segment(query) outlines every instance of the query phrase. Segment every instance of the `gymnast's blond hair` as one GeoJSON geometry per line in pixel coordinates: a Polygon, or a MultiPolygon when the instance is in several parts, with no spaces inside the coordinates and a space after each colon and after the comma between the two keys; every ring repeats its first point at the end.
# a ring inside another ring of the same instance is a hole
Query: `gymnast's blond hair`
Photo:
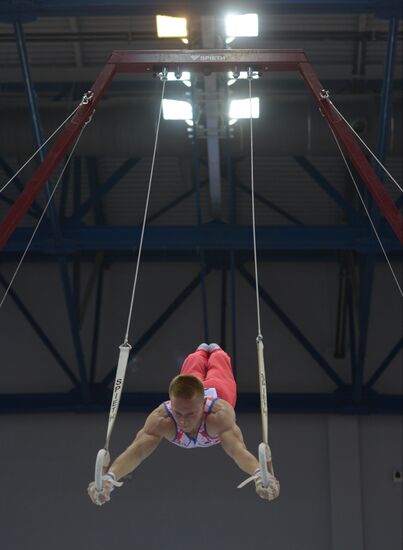
{"type": "Polygon", "coordinates": [[[195,396],[199,396],[204,399],[204,388],[203,384],[200,379],[192,375],[184,374],[180,374],[174,378],[171,382],[169,386],[169,397],[176,397],[186,399],[191,399],[195,396]]]}

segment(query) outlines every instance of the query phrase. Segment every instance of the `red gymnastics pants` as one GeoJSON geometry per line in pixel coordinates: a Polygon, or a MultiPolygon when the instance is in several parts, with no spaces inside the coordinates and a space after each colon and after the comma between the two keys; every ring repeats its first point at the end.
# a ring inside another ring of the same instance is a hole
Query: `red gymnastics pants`
{"type": "Polygon", "coordinates": [[[217,392],[218,397],[225,400],[234,407],[236,402],[236,383],[234,378],[231,364],[231,360],[228,354],[221,349],[216,349],[210,354],[206,351],[202,350],[198,350],[187,356],[181,369],[181,374],[189,374],[195,376],[201,380],[205,388],[215,388],[217,392]]]}

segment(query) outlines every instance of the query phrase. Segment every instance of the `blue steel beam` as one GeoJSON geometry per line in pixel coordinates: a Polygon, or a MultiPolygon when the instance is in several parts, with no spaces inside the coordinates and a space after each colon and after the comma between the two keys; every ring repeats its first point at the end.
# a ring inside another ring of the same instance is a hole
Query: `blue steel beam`
{"type": "MultiPolygon", "coordinates": [[[[260,251],[298,251],[321,250],[325,252],[339,250],[351,250],[361,253],[375,252],[381,254],[378,244],[368,232],[368,228],[346,225],[334,226],[257,226],[257,236],[260,251]]],[[[200,249],[206,250],[249,251],[251,244],[251,227],[217,223],[210,223],[200,226],[149,226],[144,237],[144,251],[163,250],[192,251],[200,249]]],[[[138,246],[141,230],[140,226],[79,226],[71,224],[63,226],[63,240],[56,244],[47,230],[39,230],[30,248],[31,252],[41,252],[45,254],[73,254],[79,251],[129,251],[138,246]]],[[[2,251],[2,258],[7,259],[7,253],[22,252],[32,232],[32,228],[20,227],[15,231],[2,251]]],[[[386,252],[401,252],[401,245],[388,225],[384,224],[380,233],[386,252]]]]}
{"type": "MultiPolygon", "coordinates": [[[[164,311],[152,325],[136,342],[132,347],[129,357],[129,362],[156,333],[166,322],[173,314],[180,307],[199,285],[201,281],[200,275],[197,275],[178,295],[168,307],[164,311]]],[[[116,373],[116,368],[114,368],[105,376],[101,382],[101,386],[107,386],[113,380],[116,373]]]]}
{"type": "Polygon", "coordinates": [[[357,370],[357,347],[356,324],[354,310],[353,291],[351,281],[349,279],[347,287],[347,305],[349,325],[349,332],[350,354],[350,358],[351,374],[352,384],[354,384],[355,377],[357,370]]]}
{"type": "Polygon", "coordinates": [[[335,346],[334,357],[337,358],[344,358],[345,356],[346,327],[347,311],[347,270],[345,260],[344,262],[342,257],[340,264],[339,271],[338,300],[336,326],[335,346]]]}
{"type": "Polygon", "coordinates": [[[169,0],[46,0],[37,1],[15,0],[11,1],[3,0],[0,4],[0,16],[9,18],[13,17],[66,16],[116,16],[141,14],[148,15],[163,13],[174,15],[183,14],[221,14],[227,10],[256,10],[261,13],[268,11],[270,13],[299,13],[303,14],[322,13],[326,14],[337,13],[359,13],[378,14],[384,16],[399,15],[402,9],[399,0],[256,0],[247,4],[243,1],[231,1],[217,2],[217,0],[169,0]]]}
{"type": "MultiPolygon", "coordinates": [[[[192,143],[192,151],[193,177],[195,192],[195,197],[196,215],[198,227],[203,223],[201,203],[201,191],[202,183],[200,177],[200,152],[196,129],[197,125],[195,104],[194,91],[196,87],[196,78],[195,74],[192,78],[192,90],[191,94],[192,104],[193,128],[191,145],[192,143]]],[[[204,342],[209,342],[209,331],[208,312],[207,299],[206,276],[206,266],[204,249],[200,247],[198,251],[200,270],[200,285],[202,304],[202,314],[204,334],[204,342]]]]}
{"type": "MultiPolygon", "coordinates": [[[[356,402],[359,403],[362,395],[369,323],[372,292],[376,259],[375,252],[368,252],[368,254],[363,260],[361,275],[360,302],[360,332],[359,336],[357,368],[354,383],[354,393],[356,402]]],[[[377,147],[377,157],[384,164],[388,143],[388,138],[390,122],[392,92],[397,40],[397,36],[399,21],[398,17],[391,17],[389,24],[389,32],[385,64],[385,68],[384,85],[381,98],[380,120],[380,124],[377,147]]],[[[379,227],[380,217],[378,209],[375,214],[374,208],[370,208],[370,212],[374,221],[375,225],[379,227]]],[[[383,170],[377,162],[376,171],[378,176],[382,180],[384,176],[383,170]]]]}
{"type": "MultiPolygon", "coordinates": [[[[260,202],[292,223],[299,225],[304,225],[302,221],[288,213],[280,207],[271,201],[270,201],[260,194],[255,191],[254,195],[256,201],[260,202]]],[[[245,185],[237,181],[236,185],[239,189],[251,196],[251,189],[245,185]]]]}
{"type": "MultiPolygon", "coordinates": [[[[64,371],[75,386],[79,386],[79,381],[54,345],[31,313],[18,296],[16,292],[11,288],[9,292],[10,297],[37,335],[43,344],[48,350],[62,369],[64,371]]],[[[5,289],[8,287],[9,283],[0,273],[0,282],[5,289]]]]}
{"type": "MultiPolygon", "coordinates": [[[[9,206],[15,205],[14,204],[15,201],[9,198],[4,196],[5,195],[0,195],[0,200],[9,206]]],[[[27,213],[28,215],[36,220],[37,220],[41,217],[32,209],[31,209],[27,211],[27,213]]]]}
{"type": "Polygon", "coordinates": [[[385,358],[380,365],[375,371],[369,380],[365,385],[365,389],[371,389],[372,387],[386,370],[396,356],[403,347],[403,336],[400,339],[385,358]]]}
{"type": "MultiPolygon", "coordinates": [[[[4,159],[0,157],[0,165],[6,175],[8,179],[14,178],[13,181],[14,184],[21,193],[24,189],[24,185],[19,177],[14,177],[15,173],[14,171],[4,159]]],[[[35,200],[32,205],[32,210],[39,218],[43,211],[35,200]]]]}
{"type": "MultiPolygon", "coordinates": [[[[80,311],[81,293],[81,275],[80,256],[79,252],[74,255],[73,262],[73,271],[72,275],[73,287],[73,294],[75,302],[75,309],[78,313],[80,311]]],[[[74,163],[73,197],[73,211],[77,212],[81,202],[82,177],[81,168],[81,163],[74,163]]]]}
{"type": "MultiPolygon", "coordinates": [[[[259,286],[259,292],[262,299],[266,304],[275,314],[291,333],[300,343],[332,381],[340,388],[344,388],[345,384],[339,376],[301,331],[289,317],[285,313],[260,284],[259,286]]],[[[250,285],[255,290],[255,280],[249,272],[242,266],[238,266],[238,271],[250,285]]]]}
{"type": "Polygon", "coordinates": [[[71,220],[78,221],[90,210],[95,207],[112,188],[136,165],[139,159],[129,158],[101,185],[98,188],[86,202],[80,206],[71,220]]]}
{"type": "MultiPolygon", "coordinates": [[[[235,380],[237,380],[237,310],[236,277],[235,266],[236,262],[235,251],[231,250],[229,253],[229,257],[231,296],[231,353],[232,363],[235,380]]],[[[231,226],[237,224],[237,201],[236,184],[234,174],[233,156],[231,150],[231,144],[230,127],[228,123],[226,126],[226,167],[225,176],[228,182],[229,188],[229,218],[231,226]]],[[[230,100],[228,87],[226,87],[226,102],[228,110],[230,100]]]]}
{"type": "Polygon", "coordinates": [[[96,371],[98,348],[99,337],[101,316],[102,310],[102,304],[104,276],[105,262],[103,260],[99,268],[98,273],[97,287],[96,294],[95,303],[94,322],[93,329],[91,358],[90,369],[90,374],[89,379],[91,384],[95,383],[96,375],[96,371]]]}
{"type": "MultiPolygon", "coordinates": [[[[81,389],[84,402],[89,400],[89,391],[83,351],[81,344],[81,339],[78,328],[78,318],[76,309],[74,306],[73,296],[67,268],[66,258],[62,255],[58,255],[59,270],[66,303],[71,333],[82,385],[81,389]]],[[[35,92],[31,76],[29,61],[25,43],[23,27],[21,21],[15,21],[14,27],[19,55],[32,119],[35,138],[38,147],[42,146],[43,140],[40,118],[37,104],[35,92]]],[[[61,232],[53,201],[49,205],[50,219],[55,242],[60,241],[61,232]]],[[[43,148],[39,152],[39,156],[43,162],[46,153],[43,148]]],[[[48,184],[46,186],[46,194],[50,197],[50,192],[48,184]]]]}
{"type": "MultiPolygon", "coordinates": [[[[67,199],[68,191],[68,186],[70,178],[71,163],[69,163],[63,175],[61,183],[61,194],[59,204],[59,219],[64,221],[66,212],[67,199]]],[[[81,160],[78,156],[73,161],[74,165],[81,160]]]]}
{"type": "Polygon", "coordinates": [[[237,299],[236,282],[236,274],[235,269],[236,261],[235,252],[230,250],[230,267],[231,289],[231,315],[232,321],[231,325],[232,347],[232,352],[231,356],[233,369],[235,380],[237,380],[237,304],[236,297],[237,299]]]}
{"type": "MultiPolygon", "coordinates": [[[[80,327],[83,325],[85,317],[91,298],[92,293],[95,287],[96,280],[101,271],[104,260],[104,252],[98,252],[94,263],[85,289],[83,293],[83,298],[79,301],[80,321],[80,327]]],[[[94,194],[97,190],[99,178],[98,163],[98,159],[94,157],[87,157],[86,161],[88,177],[91,193],[94,194]]],[[[107,225],[107,220],[105,211],[102,202],[97,202],[94,207],[94,217],[96,225],[107,225]]]]}
{"type": "Polygon", "coordinates": [[[294,159],[328,195],[340,206],[345,213],[348,220],[351,222],[357,219],[357,213],[329,182],[325,176],[306,158],[301,156],[295,156],[294,159]]]}
{"type": "MultiPolygon", "coordinates": [[[[86,164],[89,184],[92,198],[98,192],[100,178],[99,177],[99,168],[98,159],[95,157],[86,157],[86,164]]],[[[103,205],[101,201],[96,201],[93,207],[94,209],[94,217],[96,225],[107,225],[105,210],[103,205]]]]}
{"type": "Polygon", "coordinates": [[[227,306],[227,269],[225,265],[221,271],[222,276],[221,287],[221,333],[220,344],[223,349],[227,349],[226,340],[226,328],[227,306]]]}
{"type": "MultiPolygon", "coordinates": [[[[172,201],[148,217],[147,222],[151,223],[160,217],[167,212],[171,210],[177,206],[185,200],[194,194],[196,190],[195,186],[194,188],[182,194],[172,201]]],[[[200,183],[199,189],[206,186],[206,182],[200,183]]]]}

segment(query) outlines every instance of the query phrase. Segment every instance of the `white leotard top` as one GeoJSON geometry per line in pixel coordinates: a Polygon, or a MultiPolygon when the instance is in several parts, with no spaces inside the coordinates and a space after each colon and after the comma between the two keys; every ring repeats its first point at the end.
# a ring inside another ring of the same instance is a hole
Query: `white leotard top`
{"type": "Polygon", "coordinates": [[[180,430],[178,427],[172,412],[171,401],[167,401],[163,403],[165,409],[175,423],[176,432],[175,436],[171,442],[176,445],[186,449],[195,448],[203,448],[212,446],[220,443],[221,442],[220,438],[211,436],[208,434],[206,426],[206,420],[211,411],[214,404],[218,397],[212,397],[209,395],[216,395],[214,388],[210,388],[205,391],[205,397],[204,412],[201,424],[195,438],[194,438],[187,433],[180,430]]]}

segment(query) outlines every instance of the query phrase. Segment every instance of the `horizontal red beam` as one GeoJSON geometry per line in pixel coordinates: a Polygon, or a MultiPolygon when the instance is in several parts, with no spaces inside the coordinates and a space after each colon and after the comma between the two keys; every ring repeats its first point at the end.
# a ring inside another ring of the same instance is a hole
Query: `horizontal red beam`
{"type": "Polygon", "coordinates": [[[245,49],[231,50],[225,49],[223,50],[139,50],[135,51],[125,50],[118,50],[113,52],[108,62],[115,65],[117,72],[148,72],[152,73],[159,72],[165,67],[169,70],[212,72],[233,71],[234,69],[245,70],[249,67],[256,71],[291,71],[298,70],[298,65],[308,61],[303,50],[278,50],[256,49],[245,49]]]}

